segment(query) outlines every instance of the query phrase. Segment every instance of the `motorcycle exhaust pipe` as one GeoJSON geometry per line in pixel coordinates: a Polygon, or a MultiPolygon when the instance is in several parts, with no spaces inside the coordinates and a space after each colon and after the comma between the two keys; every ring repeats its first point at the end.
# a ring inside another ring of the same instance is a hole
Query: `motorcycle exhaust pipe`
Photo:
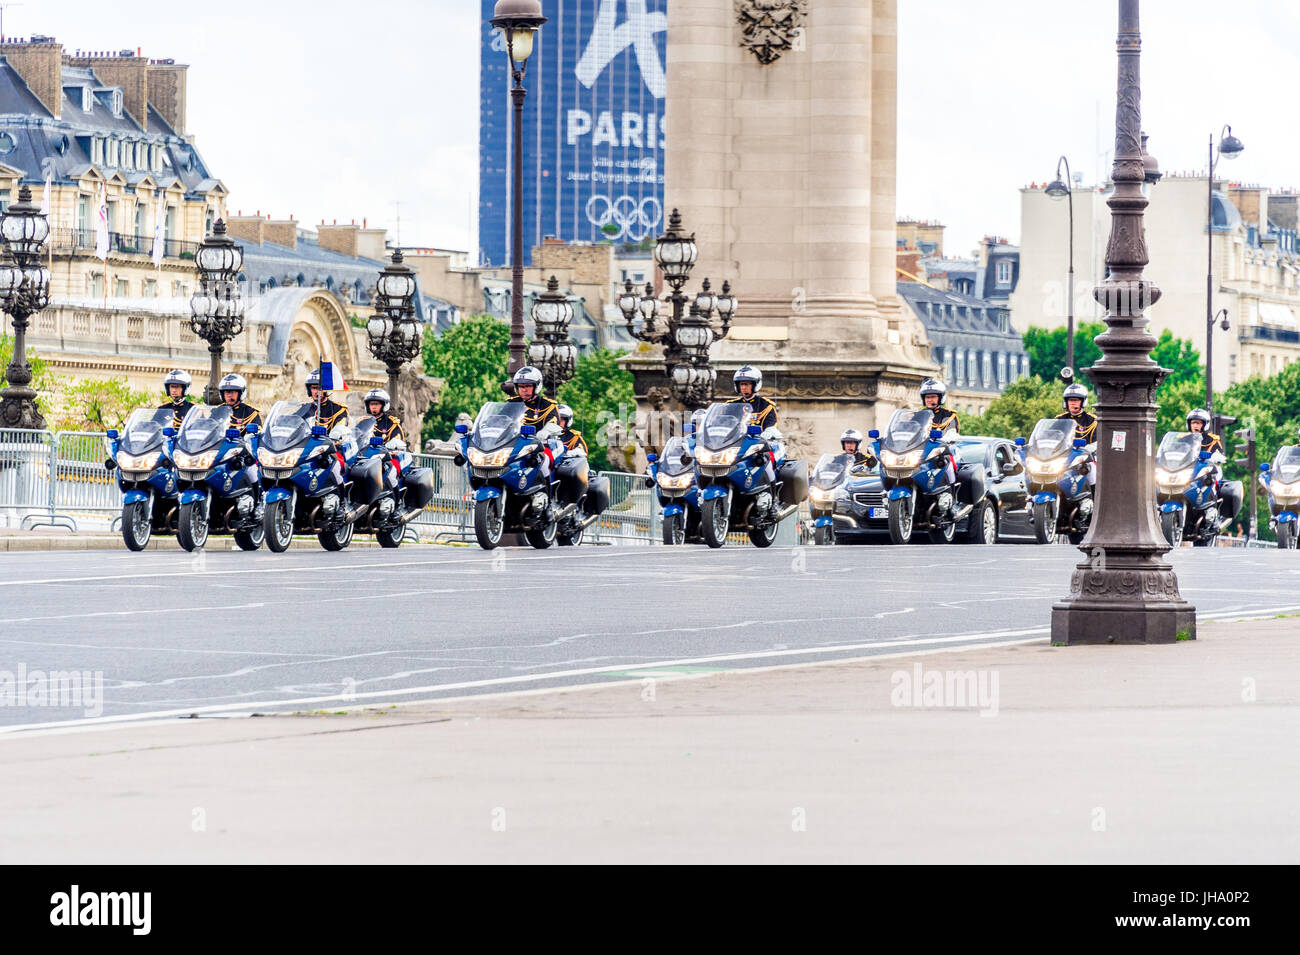
{"type": "Polygon", "coordinates": [[[796,504],[787,506],[780,511],[776,519],[778,523],[798,511],[799,505],[796,504]]]}
{"type": "Polygon", "coordinates": [[[577,511],[578,506],[575,502],[564,506],[558,513],[556,516],[557,523],[566,519],[571,516],[577,511]]]}
{"type": "Polygon", "coordinates": [[[415,508],[405,512],[398,517],[398,521],[399,525],[404,525],[408,523],[424,511],[422,508],[415,508]]]}
{"type": "Polygon", "coordinates": [[[966,517],[974,509],[974,505],[967,504],[953,516],[952,521],[955,523],[966,517]]]}
{"type": "Polygon", "coordinates": [[[599,519],[599,515],[593,514],[585,517],[579,525],[581,529],[585,529],[595,523],[599,519]]]}

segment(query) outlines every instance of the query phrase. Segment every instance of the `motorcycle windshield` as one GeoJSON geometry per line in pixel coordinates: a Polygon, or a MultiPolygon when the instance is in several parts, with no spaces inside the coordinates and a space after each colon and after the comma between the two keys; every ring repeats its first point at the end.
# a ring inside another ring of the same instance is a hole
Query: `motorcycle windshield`
{"type": "Polygon", "coordinates": [[[812,479],[810,483],[814,486],[824,490],[828,490],[837,487],[844,479],[855,458],[851,454],[844,453],[837,455],[827,453],[822,455],[814,467],[812,479]]]}
{"type": "Polygon", "coordinates": [[[900,409],[895,411],[886,429],[882,443],[884,449],[899,454],[905,453],[924,446],[928,439],[929,433],[933,425],[933,413],[927,409],[915,411],[900,409]]]}
{"type": "Polygon", "coordinates": [[[1300,446],[1284,446],[1278,451],[1273,464],[1273,470],[1276,477],[1282,482],[1289,483],[1300,480],[1300,446]]]}
{"type": "Polygon", "coordinates": [[[471,434],[471,446],[486,452],[495,451],[510,445],[519,438],[527,407],[523,402],[492,402],[484,405],[480,411],[471,434]]]}
{"type": "Polygon", "coordinates": [[[1156,465],[1169,471],[1178,471],[1190,466],[1198,459],[1203,441],[1199,435],[1186,432],[1170,432],[1164,437],[1159,446],[1156,457],[1156,465]]]}
{"type": "Polygon", "coordinates": [[[1076,430],[1076,424],[1071,419],[1042,419],[1035,426],[1028,443],[1028,453],[1042,460],[1049,460],[1063,454],[1071,447],[1076,430]]]}
{"type": "Polygon", "coordinates": [[[357,448],[363,450],[368,447],[371,438],[375,432],[375,419],[372,417],[367,417],[360,420],[353,429],[353,435],[357,448]]]}
{"type": "Polygon", "coordinates": [[[683,455],[686,451],[685,441],[680,437],[673,437],[666,444],[660,457],[659,467],[661,473],[667,476],[678,476],[691,471],[693,466],[683,461],[683,455]]]}
{"type": "Polygon", "coordinates": [[[230,405],[196,406],[187,413],[177,436],[176,444],[177,450],[190,454],[196,454],[218,446],[223,442],[226,429],[232,426],[230,405]]]}
{"type": "Polygon", "coordinates": [[[140,455],[161,449],[163,445],[163,429],[172,425],[173,413],[168,407],[163,409],[138,409],[132,412],[120,433],[119,449],[129,455],[140,455]]]}
{"type": "Polygon", "coordinates": [[[312,402],[278,401],[271,409],[267,417],[267,423],[261,434],[261,446],[272,452],[283,452],[304,445],[310,436],[312,427],[315,421],[316,404],[312,402]]]}
{"type": "Polygon", "coordinates": [[[752,413],[752,407],[745,403],[714,403],[708,409],[696,437],[699,445],[708,450],[717,451],[726,449],[738,444],[745,435],[752,413]]]}

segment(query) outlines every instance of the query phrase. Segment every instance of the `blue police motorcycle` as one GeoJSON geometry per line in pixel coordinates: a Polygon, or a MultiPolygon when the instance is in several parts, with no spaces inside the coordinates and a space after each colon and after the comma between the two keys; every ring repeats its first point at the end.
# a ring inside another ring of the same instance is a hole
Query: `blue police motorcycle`
{"type": "Polygon", "coordinates": [[[272,407],[261,435],[257,454],[262,473],[265,539],[268,547],[277,554],[289,548],[294,532],[315,534],[324,550],[341,551],[352,541],[355,521],[365,508],[362,504],[349,505],[350,489],[349,468],[358,451],[351,429],[340,424],[332,433],[315,423],[317,406],[314,402],[280,401],[272,407]]]}
{"type": "Polygon", "coordinates": [[[1298,516],[1300,512],[1300,446],[1291,445],[1280,447],[1271,466],[1267,463],[1261,463],[1259,479],[1268,496],[1270,511],[1270,524],[1274,527],[1278,549],[1297,549],[1298,516]]]}
{"type": "Polygon", "coordinates": [[[365,508],[356,521],[363,529],[373,531],[381,548],[398,548],[402,542],[407,524],[416,517],[433,498],[433,475],[430,468],[415,467],[413,457],[400,439],[387,444],[381,435],[375,433],[375,418],[366,416],[353,428],[353,438],[359,451],[350,471],[352,502],[365,508]]]}
{"type": "Polygon", "coordinates": [[[1200,434],[1189,432],[1170,432],[1163,437],[1156,454],[1155,477],[1159,518],[1163,533],[1173,548],[1180,546],[1184,539],[1190,539],[1195,546],[1214,546],[1222,525],[1218,484],[1220,473],[1218,465],[1210,453],[1202,450],[1203,440],[1200,434]]]}
{"type": "Polygon", "coordinates": [[[649,485],[656,487],[658,501],[662,510],[662,537],[664,545],[682,545],[688,540],[698,541],[701,535],[700,508],[700,496],[687,438],[673,436],[664,446],[662,455],[649,455],[649,485]]]}
{"type": "Polygon", "coordinates": [[[108,467],[117,471],[118,486],[123,492],[121,523],[124,542],[131,551],[143,551],[154,532],[168,532],[177,510],[177,477],[172,461],[173,413],[170,408],[155,409],[139,409],[131,413],[121,430],[109,429],[105,438],[108,467]]]}
{"type": "Polygon", "coordinates": [[[1024,438],[1016,438],[1016,444],[1025,465],[1027,487],[1036,541],[1041,544],[1054,542],[1063,529],[1072,544],[1081,543],[1089,528],[1093,511],[1093,495],[1087,479],[1094,456],[1083,439],[1075,437],[1076,425],[1071,419],[1047,418],[1037,422],[1027,444],[1024,438]]]}
{"type": "Polygon", "coordinates": [[[745,531],[755,546],[768,547],[775,541],[779,523],[794,514],[808,494],[808,481],[805,461],[786,461],[783,439],[774,428],[765,432],[752,423],[752,407],[745,402],[710,404],[696,434],[694,455],[698,473],[702,537],[711,548],[722,547],[730,531],[745,531]]]}
{"type": "Polygon", "coordinates": [[[836,542],[834,517],[837,501],[843,497],[856,461],[856,456],[848,453],[832,454],[823,454],[813,468],[810,483],[809,497],[815,545],[831,545],[836,542]]]}
{"type": "Polygon", "coordinates": [[[957,524],[973,509],[973,504],[960,502],[956,460],[950,445],[948,431],[934,428],[932,411],[900,409],[893,414],[883,436],[876,429],[869,432],[875,456],[879,462],[887,501],[889,535],[894,544],[907,544],[916,528],[927,529],[932,543],[950,543],[954,538],[957,524]]]}
{"type": "Polygon", "coordinates": [[[476,539],[482,549],[491,550],[499,546],[505,533],[523,533],[532,547],[545,550],[555,542],[559,525],[577,513],[580,503],[557,504],[560,480],[558,470],[566,450],[555,437],[559,432],[558,426],[549,423],[539,435],[534,426],[523,424],[527,408],[522,402],[494,402],[483,405],[473,426],[457,425],[461,448],[455,463],[466,466],[474,498],[474,526],[476,539]],[[544,454],[553,459],[549,479],[542,465],[544,454]]]}
{"type": "Polygon", "coordinates": [[[257,509],[260,477],[256,463],[256,425],[250,425],[247,439],[233,423],[229,405],[195,406],[186,416],[175,440],[173,457],[179,488],[177,538],[184,550],[193,551],[203,548],[213,527],[232,533],[239,547],[247,552],[259,549],[264,539],[262,516],[257,509]]]}

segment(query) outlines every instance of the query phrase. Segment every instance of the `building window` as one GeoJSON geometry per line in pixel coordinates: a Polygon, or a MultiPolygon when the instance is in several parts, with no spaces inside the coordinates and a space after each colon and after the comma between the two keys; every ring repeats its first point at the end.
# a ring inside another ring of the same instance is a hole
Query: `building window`
{"type": "Polygon", "coordinates": [[[93,112],[94,98],[93,91],[87,86],[81,87],[82,99],[82,112],[93,112]]]}
{"type": "Polygon", "coordinates": [[[1007,355],[1004,353],[999,353],[997,357],[997,380],[999,388],[1005,388],[1007,383],[1007,355]]]}
{"type": "Polygon", "coordinates": [[[1010,286],[1012,279],[1012,263],[1008,260],[999,260],[996,266],[996,279],[998,286],[1010,286]]]}
{"type": "Polygon", "coordinates": [[[985,350],[982,354],[981,370],[982,378],[981,383],[983,387],[988,388],[993,387],[993,368],[991,354],[985,350]]]}
{"type": "Polygon", "coordinates": [[[111,94],[111,109],[114,116],[120,118],[122,114],[123,104],[123,95],[121,89],[114,89],[111,94]]]}
{"type": "Polygon", "coordinates": [[[146,279],[143,283],[143,295],[147,298],[155,298],[158,294],[158,289],[157,280],[153,279],[146,279]]]}
{"type": "Polygon", "coordinates": [[[128,280],[119,278],[115,280],[114,297],[128,297],[129,293],[129,289],[128,280]]]}
{"type": "Polygon", "coordinates": [[[91,155],[91,162],[97,164],[104,164],[104,140],[99,137],[92,138],[91,155]]]}
{"type": "Polygon", "coordinates": [[[172,296],[175,298],[179,298],[184,297],[184,287],[182,282],[178,280],[174,280],[172,283],[172,296]]]}
{"type": "Polygon", "coordinates": [[[135,209],[134,234],[138,239],[143,239],[147,238],[147,211],[145,203],[141,201],[137,201],[135,209]]]}
{"type": "Polygon", "coordinates": [[[117,231],[117,212],[118,202],[113,199],[106,199],[105,206],[106,206],[107,228],[110,233],[117,231]]]}
{"type": "Polygon", "coordinates": [[[11,190],[7,189],[2,189],[0,192],[0,212],[7,210],[11,199],[11,190]]]}
{"type": "Polygon", "coordinates": [[[166,210],[165,219],[165,238],[170,241],[175,238],[176,219],[176,206],[168,206],[166,210]]]}
{"type": "Polygon", "coordinates": [[[105,294],[105,276],[103,272],[92,272],[90,276],[90,293],[92,298],[103,298],[105,294]]]}
{"type": "Polygon", "coordinates": [[[972,349],[967,351],[966,374],[967,384],[973,386],[978,384],[977,357],[976,351],[972,349]]]}
{"type": "Polygon", "coordinates": [[[89,228],[89,215],[90,197],[87,195],[79,195],[77,207],[77,228],[80,233],[84,234],[89,228]]]}
{"type": "Polygon", "coordinates": [[[116,168],[119,164],[119,142],[115,139],[109,139],[108,142],[106,164],[112,168],[116,168]]]}

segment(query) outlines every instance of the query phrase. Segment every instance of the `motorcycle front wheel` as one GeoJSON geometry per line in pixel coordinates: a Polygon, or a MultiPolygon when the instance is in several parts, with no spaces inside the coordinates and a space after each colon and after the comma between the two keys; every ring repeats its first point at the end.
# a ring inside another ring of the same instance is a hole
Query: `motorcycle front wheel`
{"type": "Polygon", "coordinates": [[[502,510],[503,504],[500,498],[487,498],[475,502],[474,513],[474,525],[476,540],[483,550],[492,550],[499,546],[504,530],[502,510]]]}
{"type": "Polygon", "coordinates": [[[1037,543],[1042,544],[1054,543],[1057,536],[1057,519],[1054,505],[1050,502],[1038,502],[1033,505],[1033,514],[1035,537],[1037,543]]]}
{"type": "Polygon", "coordinates": [[[814,541],[815,545],[833,545],[835,542],[834,528],[830,525],[825,526],[817,526],[814,530],[814,541]]]}
{"type": "Polygon", "coordinates": [[[1168,542],[1172,547],[1176,548],[1181,546],[1183,535],[1183,515],[1181,511],[1161,512],[1160,522],[1162,530],[1168,542]]]}
{"type": "Polygon", "coordinates": [[[1295,525],[1290,522],[1278,523],[1276,532],[1278,549],[1295,549],[1296,544],[1295,525]]]}
{"type": "Polygon", "coordinates": [[[206,499],[182,504],[179,510],[177,533],[179,542],[186,551],[194,551],[200,549],[205,545],[209,530],[206,499]]]}
{"type": "Polygon", "coordinates": [[[888,501],[888,517],[889,531],[891,542],[895,544],[908,544],[912,534],[914,523],[914,516],[912,510],[912,502],[910,498],[895,498],[888,501]]]}
{"type": "Polygon", "coordinates": [[[675,514],[664,517],[662,525],[662,534],[663,544],[667,546],[676,546],[684,544],[685,538],[685,531],[684,516],[675,514]]]}
{"type": "Polygon", "coordinates": [[[706,544],[711,548],[721,548],[726,542],[726,538],[729,527],[729,514],[727,508],[727,496],[706,500],[701,507],[701,529],[706,544]]]}
{"type": "Polygon", "coordinates": [[[123,505],[122,514],[122,532],[124,541],[129,550],[137,552],[142,550],[146,547],[151,536],[151,526],[148,500],[123,505]]]}
{"type": "Polygon", "coordinates": [[[279,500],[266,505],[263,520],[265,542],[272,552],[281,553],[288,549],[292,540],[293,528],[293,517],[289,500],[279,500]]]}

